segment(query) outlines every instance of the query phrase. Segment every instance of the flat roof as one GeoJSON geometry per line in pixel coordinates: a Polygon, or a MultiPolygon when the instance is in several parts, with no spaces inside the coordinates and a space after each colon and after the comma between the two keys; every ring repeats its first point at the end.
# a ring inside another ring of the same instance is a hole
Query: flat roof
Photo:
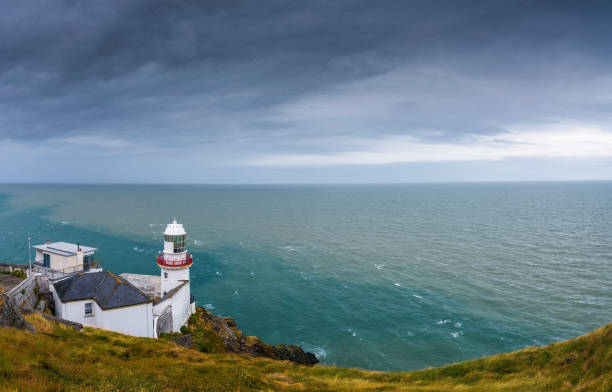
{"type": "MultiPolygon", "coordinates": [[[[33,248],[51,253],[57,254],[63,256],[71,256],[76,255],[77,251],[77,244],[70,243],[64,242],[53,242],[55,243],[50,243],[38,245],[33,246],[33,248]]],[[[98,249],[96,248],[81,245],[80,247],[84,255],[92,254],[98,249]]]]}

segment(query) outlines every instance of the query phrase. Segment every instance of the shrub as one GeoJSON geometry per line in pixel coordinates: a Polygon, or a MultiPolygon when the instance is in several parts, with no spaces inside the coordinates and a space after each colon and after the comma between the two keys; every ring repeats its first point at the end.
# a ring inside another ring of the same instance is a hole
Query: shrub
{"type": "Polygon", "coordinates": [[[26,290],[24,289],[22,289],[21,292],[22,295],[25,295],[26,290]]]}
{"type": "Polygon", "coordinates": [[[202,352],[207,353],[217,353],[224,352],[224,344],[221,338],[213,331],[207,328],[199,327],[193,332],[193,343],[195,348],[202,352]]]}
{"type": "Polygon", "coordinates": [[[187,326],[183,325],[184,326],[181,326],[180,330],[182,334],[187,334],[188,332],[187,326]]]}
{"type": "Polygon", "coordinates": [[[34,292],[37,296],[39,293],[39,289],[38,285],[34,287],[34,292]]]}
{"type": "Polygon", "coordinates": [[[25,279],[27,277],[26,273],[25,273],[21,270],[17,270],[10,272],[10,274],[15,277],[25,279]]]}
{"type": "Polygon", "coordinates": [[[197,315],[198,314],[194,313],[189,317],[188,322],[189,325],[194,325],[197,321],[197,315]]]}

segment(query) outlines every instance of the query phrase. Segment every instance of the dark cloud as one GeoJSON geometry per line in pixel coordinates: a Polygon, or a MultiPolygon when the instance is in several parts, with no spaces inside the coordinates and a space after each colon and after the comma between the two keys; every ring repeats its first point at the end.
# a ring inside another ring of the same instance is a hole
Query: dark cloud
{"type": "Polygon", "coordinates": [[[5,3],[0,18],[0,137],[24,142],[87,136],[103,137],[164,148],[179,144],[196,146],[231,144],[231,152],[323,152],[351,150],[351,137],[378,137],[391,134],[411,135],[431,143],[469,138],[473,134],[497,134],[513,123],[554,120],[564,116],[608,120],[609,100],[596,86],[609,87],[608,68],[612,53],[609,3],[522,1],[216,1],[140,1],[14,1],[5,3]],[[373,95],[358,102],[364,115],[341,114],[346,97],[373,95]],[[332,144],[317,141],[331,136],[346,138],[332,144]],[[329,105],[308,116],[310,104],[329,105]],[[366,115],[376,105],[385,106],[379,111],[366,115]]]}

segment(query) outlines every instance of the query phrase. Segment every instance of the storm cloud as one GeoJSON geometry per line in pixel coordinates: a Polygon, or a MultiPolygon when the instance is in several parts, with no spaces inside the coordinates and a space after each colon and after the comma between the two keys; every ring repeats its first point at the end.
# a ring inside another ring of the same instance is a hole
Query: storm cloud
{"type": "MultiPolygon", "coordinates": [[[[2,181],[37,180],[78,181],[96,179],[104,181],[223,182],[222,173],[239,182],[288,180],[276,171],[291,167],[307,181],[317,181],[318,167],[436,162],[482,161],[540,159],[594,159],[607,170],[612,156],[612,10],[608,2],[478,1],[339,1],[210,1],[57,1],[5,2],[0,17],[0,163],[17,168],[0,176],[2,181]]],[[[360,182],[359,174],[354,174],[351,181],[360,182]]]]}

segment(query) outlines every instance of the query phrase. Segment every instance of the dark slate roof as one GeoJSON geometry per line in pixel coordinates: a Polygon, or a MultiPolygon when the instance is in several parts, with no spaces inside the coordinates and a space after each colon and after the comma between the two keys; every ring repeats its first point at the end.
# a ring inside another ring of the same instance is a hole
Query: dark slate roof
{"type": "Polygon", "coordinates": [[[151,300],[140,290],[123,278],[108,271],[103,272],[87,273],[79,274],[53,284],[55,289],[62,302],[65,302],[90,299],[95,300],[102,309],[109,309],[151,302],[151,300]]]}
{"type": "Polygon", "coordinates": [[[175,293],[179,291],[182,287],[189,283],[189,280],[178,280],[182,283],[168,292],[160,298],[155,300],[154,304],[156,305],[168,299],[173,297],[175,293]]]}

